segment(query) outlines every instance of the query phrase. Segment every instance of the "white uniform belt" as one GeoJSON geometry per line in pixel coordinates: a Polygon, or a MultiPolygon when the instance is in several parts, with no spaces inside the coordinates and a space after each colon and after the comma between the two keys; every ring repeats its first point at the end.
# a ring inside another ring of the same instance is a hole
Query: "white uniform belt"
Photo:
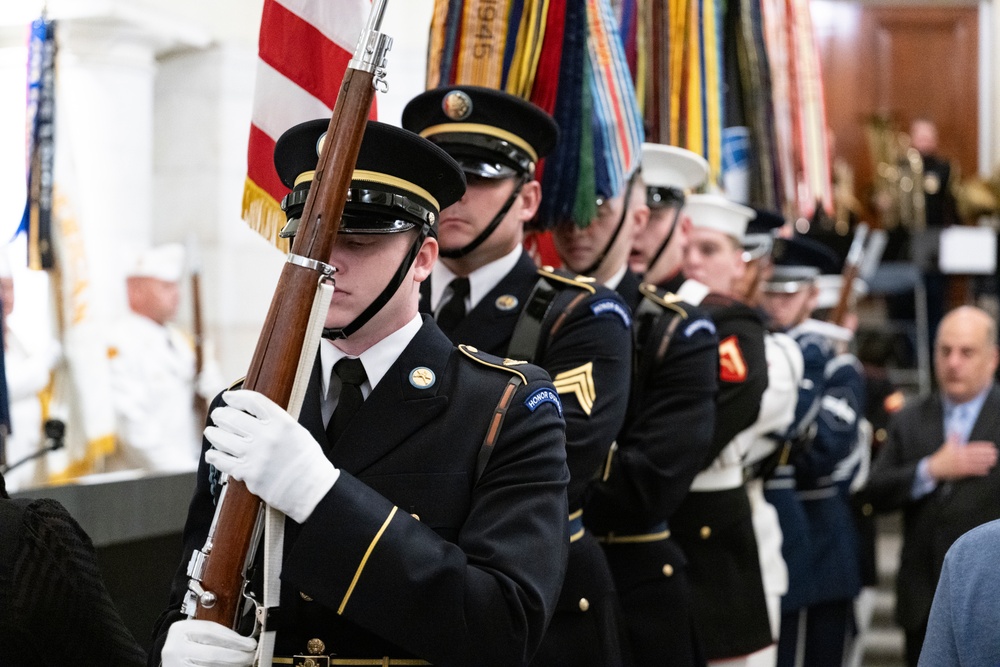
{"type": "Polygon", "coordinates": [[[727,490],[740,487],[744,481],[742,465],[731,466],[713,467],[704,470],[695,477],[690,488],[691,492],[727,490]]]}

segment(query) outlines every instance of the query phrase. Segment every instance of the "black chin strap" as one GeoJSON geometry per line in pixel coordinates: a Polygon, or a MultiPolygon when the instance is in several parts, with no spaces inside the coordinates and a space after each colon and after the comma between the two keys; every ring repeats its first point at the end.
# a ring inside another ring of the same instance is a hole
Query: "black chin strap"
{"type": "Polygon", "coordinates": [[[521,176],[515,188],[504,205],[488,225],[475,239],[465,246],[457,249],[446,249],[442,248],[439,253],[440,257],[451,259],[458,259],[465,256],[480,246],[494,231],[499,225],[510,209],[523,187],[530,180],[531,175],[526,173],[521,176]]]}
{"type": "Polygon", "coordinates": [[[629,209],[629,204],[631,197],[631,191],[637,172],[634,172],[629,178],[624,192],[623,205],[623,210],[614,232],[603,250],[592,265],[580,274],[587,276],[591,276],[597,271],[616,241],[624,225],[629,209]]]}
{"type": "Polygon", "coordinates": [[[399,267],[379,296],[355,319],[344,328],[323,328],[323,338],[333,340],[346,338],[356,332],[375,316],[386,304],[398,290],[411,267],[423,243],[430,231],[430,227],[425,222],[399,267]]]}
{"type": "Polygon", "coordinates": [[[674,212],[674,219],[670,229],[664,240],[656,251],[652,256],[647,266],[647,272],[655,265],[668,246],[675,232],[679,222],[680,211],[683,207],[683,199],[663,208],[674,212]]]}

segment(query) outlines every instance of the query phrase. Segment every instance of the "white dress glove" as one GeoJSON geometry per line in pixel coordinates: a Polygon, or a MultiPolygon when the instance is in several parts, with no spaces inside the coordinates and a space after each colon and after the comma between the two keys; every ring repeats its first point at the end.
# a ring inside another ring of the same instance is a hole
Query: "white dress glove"
{"type": "Polygon", "coordinates": [[[161,655],[161,667],[221,666],[228,667],[250,667],[254,661],[257,642],[252,638],[242,636],[233,630],[212,621],[188,619],[175,622],[170,627],[161,655]]]}
{"type": "Polygon", "coordinates": [[[340,471],[334,467],[310,433],[279,406],[260,393],[248,390],[225,391],[223,398],[227,405],[214,410],[210,416],[216,425],[207,427],[204,434],[215,448],[205,454],[206,461],[218,469],[245,483],[251,492],[298,523],[305,522],[339,477],[340,471]]]}

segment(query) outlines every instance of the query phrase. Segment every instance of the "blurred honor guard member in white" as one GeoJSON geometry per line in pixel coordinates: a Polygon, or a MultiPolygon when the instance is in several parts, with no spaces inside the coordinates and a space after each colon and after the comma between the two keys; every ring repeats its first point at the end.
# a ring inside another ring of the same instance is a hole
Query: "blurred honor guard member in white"
{"type": "Polygon", "coordinates": [[[195,386],[201,396],[211,395],[223,386],[218,373],[209,363],[196,384],[194,355],[190,340],[170,323],[176,315],[180,299],[179,283],[184,270],[184,248],[179,244],[169,244],[150,249],[139,256],[127,276],[127,289],[130,312],[114,326],[108,350],[117,422],[118,447],[109,464],[112,469],[140,468],[157,472],[172,472],[194,470],[197,464],[201,425],[196,423],[194,408],[195,386]]]}
{"type": "Polygon", "coordinates": [[[5,366],[11,424],[11,431],[6,441],[6,464],[15,467],[4,474],[8,493],[45,484],[48,471],[44,457],[39,457],[14,466],[39,450],[43,443],[43,420],[48,417],[41,395],[50,384],[51,372],[60,358],[60,347],[56,341],[46,336],[27,336],[18,334],[16,323],[10,319],[14,306],[14,285],[6,252],[0,251],[0,301],[3,307],[5,366]]]}

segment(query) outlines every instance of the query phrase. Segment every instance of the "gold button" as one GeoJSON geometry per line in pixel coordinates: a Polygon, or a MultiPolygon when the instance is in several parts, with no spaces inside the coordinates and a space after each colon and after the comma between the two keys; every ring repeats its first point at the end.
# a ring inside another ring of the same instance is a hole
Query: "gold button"
{"type": "Polygon", "coordinates": [[[415,513],[411,513],[411,515],[415,520],[420,521],[420,517],[419,515],[415,513]]]}
{"type": "Polygon", "coordinates": [[[303,592],[300,592],[299,594],[302,600],[306,601],[307,602],[312,602],[313,598],[303,592]]]}
{"type": "Polygon", "coordinates": [[[664,575],[668,577],[672,576],[674,572],[674,568],[669,564],[665,564],[662,569],[664,575]]]}
{"type": "Polygon", "coordinates": [[[887,430],[884,428],[879,428],[876,432],[875,437],[875,441],[879,443],[884,442],[887,438],[887,430]]]}
{"type": "Polygon", "coordinates": [[[322,654],[325,650],[325,644],[322,640],[317,638],[314,638],[307,641],[307,650],[309,654],[314,655],[318,655],[322,654]]]}
{"type": "Polygon", "coordinates": [[[709,526],[703,526],[700,530],[700,535],[702,539],[708,539],[711,535],[712,531],[709,526]]]}
{"type": "Polygon", "coordinates": [[[865,503],[862,507],[862,512],[864,516],[871,516],[874,510],[872,505],[869,503],[865,503]]]}
{"type": "Polygon", "coordinates": [[[581,611],[585,612],[589,610],[590,606],[589,601],[585,598],[581,598],[578,604],[581,611]]]}

